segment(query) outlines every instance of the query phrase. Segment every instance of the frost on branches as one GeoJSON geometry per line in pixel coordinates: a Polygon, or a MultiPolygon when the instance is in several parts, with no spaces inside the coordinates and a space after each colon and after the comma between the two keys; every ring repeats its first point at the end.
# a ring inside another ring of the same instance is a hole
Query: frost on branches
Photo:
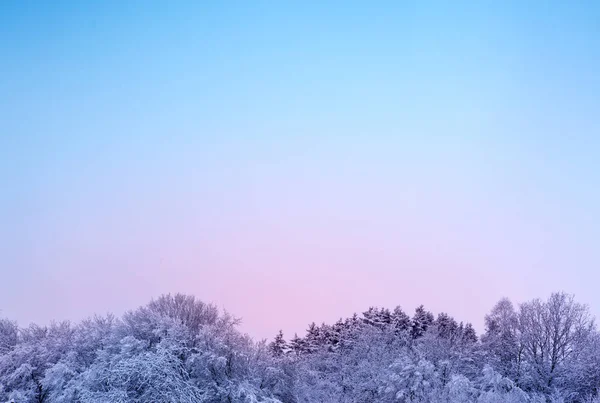
{"type": "Polygon", "coordinates": [[[188,295],[165,295],[120,318],[110,316],[90,318],[78,324],[55,323],[47,327],[33,325],[22,329],[9,320],[0,320],[0,402],[211,402],[329,403],[396,402],[485,403],[600,402],[600,336],[587,307],[565,293],[554,293],[546,300],[534,300],[516,306],[507,299],[500,300],[485,318],[486,332],[478,338],[471,324],[458,322],[447,313],[432,314],[421,304],[411,316],[399,307],[392,309],[371,307],[363,313],[331,324],[310,324],[304,336],[295,335],[288,342],[281,331],[269,342],[256,342],[237,330],[237,319],[188,295]]]}

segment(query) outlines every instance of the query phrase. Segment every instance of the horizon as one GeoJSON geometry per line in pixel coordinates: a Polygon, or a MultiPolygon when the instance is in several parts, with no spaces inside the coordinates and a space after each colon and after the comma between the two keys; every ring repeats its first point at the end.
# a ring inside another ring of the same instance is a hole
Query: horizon
{"type": "MultiPolygon", "coordinates": [[[[134,312],[152,302],[159,300],[163,297],[176,296],[176,295],[191,296],[196,300],[215,307],[220,314],[229,314],[238,321],[236,325],[238,329],[250,337],[256,342],[260,342],[264,340],[270,342],[281,331],[285,340],[291,340],[294,336],[305,337],[311,324],[332,326],[339,320],[345,320],[351,318],[356,314],[360,319],[364,316],[363,314],[371,308],[382,309],[387,309],[392,313],[397,306],[402,307],[402,311],[412,319],[416,309],[420,306],[423,306],[425,310],[432,313],[436,319],[441,314],[447,314],[458,323],[467,325],[468,324],[472,325],[478,337],[480,337],[486,333],[485,327],[478,328],[476,323],[480,322],[483,324],[485,317],[477,321],[455,317],[451,312],[444,311],[436,312],[430,310],[426,304],[418,304],[414,309],[410,310],[404,309],[400,304],[392,307],[380,306],[370,306],[357,312],[353,312],[348,315],[344,315],[329,321],[310,321],[299,331],[295,331],[287,333],[281,329],[277,330],[271,337],[256,337],[244,330],[244,321],[242,317],[238,317],[235,313],[228,310],[224,307],[218,306],[208,301],[204,301],[196,296],[191,294],[173,293],[167,293],[152,298],[146,303],[134,308],[127,309],[120,313],[108,312],[98,313],[94,313],[89,316],[75,320],[64,319],[64,321],[76,326],[85,320],[100,316],[112,315],[116,318],[120,320],[125,314],[134,312]]],[[[570,294],[563,291],[555,291],[544,297],[539,297],[533,298],[527,301],[513,301],[509,299],[517,311],[521,304],[529,303],[533,300],[545,301],[553,294],[565,294],[574,298],[574,300],[586,307],[591,308],[589,305],[581,301],[577,301],[576,295],[570,294]]],[[[45,323],[36,323],[32,322],[25,325],[17,322],[20,329],[24,329],[31,325],[47,326],[63,322],[52,319],[45,323]]],[[[596,323],[597,317],[590,309],[592,323],[596,323]]],[[[497,303],[504,299],[507,297],[501,297],[497,303]]],[[[2,317],[3,319],[13,320],[10,318],[6,318],[2,317]]],[[[490,313],[492,309],[490,309],[486,316],[490,313]]]]}
{"type": "Polygon", "coordinates": [[[483,332],[483,318],[502,296],[516,303],[549,296],[556,289],[572,294],[599,318],[600,240],[600,41],[598,4],[551,2],[484,4],[432,2],[327,5],[266,3],[225,5],[111,2],[95,5],[67,1],[59,3],[0,3],[0,119],[0,237],[1,273],[0,314],[21,324],[80,319],[108,311],[118,316],[168,292],[190,294],[243,318],[241,329],[257,340],[274,337],[281,327],[286,337],[303,332],[310,322],[329,323],[376,306],[393,309],[398,304],[410,315],[421,304],[434,313],[445,312],[483,332]]]}

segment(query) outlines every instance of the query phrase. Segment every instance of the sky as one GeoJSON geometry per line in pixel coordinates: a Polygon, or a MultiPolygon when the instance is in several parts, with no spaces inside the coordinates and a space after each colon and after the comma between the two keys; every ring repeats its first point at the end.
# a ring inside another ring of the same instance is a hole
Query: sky
{"type": "Polygon", "coordinates": [[[271,337],[281,328],[288,337],[305,330],[309,322],[331,322],[373,306],[402,307],[411,313],[420,304],[436,313],[444,311],[483,330],[483,317],[502,296],[520,302],[562,290],[573,294],[600,318],[600,35],[600,5],[591,1],[508,1],[304,2],[10,1],[0,2],[0,314],[24,324],[79,319],[98,313],[122,314],[164,293],[187,292],[243,318],[242,329],[258,339],[271,337]]]}

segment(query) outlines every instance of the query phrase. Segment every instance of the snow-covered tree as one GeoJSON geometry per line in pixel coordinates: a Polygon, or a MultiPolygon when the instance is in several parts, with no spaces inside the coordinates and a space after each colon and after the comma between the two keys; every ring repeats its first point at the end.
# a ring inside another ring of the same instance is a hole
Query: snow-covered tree
{"type": "Polygon", "coordinates": [[[283,332],[284,331],[280,330],[273,341],[268,346],[269,351],[272,355],[276,357],[280,357],[285,354],[288,350],[288,346],[283,336],[283,332]]]}
{"type": "Polygon", "coordinates": [[[0,354],[6,354],[16,346],[18,339],[18,327],[16,323],[7,319],[0,319],[0,354]]]}
{"type": "Polygon", "coordinates": [[[414,339],[418,338],[424,335],[428,328],[432,325],[434,321],[434,317],[432,313],[428,311],[426,311],[423,305],[419,305],[416,309],[411,322],[411,334],[414,339]]]}
{"type": "Polygon", "coordinates": [[[485,318],[486,329],[480,341],[471,324],[458,324],[449,314],[441,313],[436,318],[420,305],[412,319],[400,309],[370,308],[361,318],[355,315],[332,324],[310,325],[305,336],[292,338],[288,347],[281,330],[271,343],[255,342],[237,329],[238,319],[192,297],[181,295],[163,296],[118,318],[110,315],[93,317],[75,325],[66,322],[19,328],[11,321],[0,321],[0,401],[69,403],[74,402],[188,402],[221,403],[228,402],[301,403],[305,402],[340,403],[373,402],[493,403],[497,402],[550,403],[589,403],[600,399],[600,335],[586,306],[575,302],[572,296],[558,293],[545,300],[528,301],[515,309],[510,300],[501,300],[485,318]]]}
{"type": "Polygon", "coordinates": [[[411,320],[409,315],[404,312],[400,306],[397,306],[394,310],[392,314],[392,318],[391,319],[393,328],[395,329],[397,333],[406,333],[410,332],[411,328],[411,320]]]}
{"type": "Polygon", "coordinates": [[[519,327],[521,334],[520,340],[525,356],[535,373],[535,387],[541,392],[550,392],[557,382],[561,383],[561,378],[565,377],[564,371],[568,368],[571,361],[577,359],[590,341],[595,329],[594,321],[590,314],[587,306],[575,302],[573,296],[562,293],[553,293],[547,301],[534,300],[521,305],[519,313],[519,327]]]}

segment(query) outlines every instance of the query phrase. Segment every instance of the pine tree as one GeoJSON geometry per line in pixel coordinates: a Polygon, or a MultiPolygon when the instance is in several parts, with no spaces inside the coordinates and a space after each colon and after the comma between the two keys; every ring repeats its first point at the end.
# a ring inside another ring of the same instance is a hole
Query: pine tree
{"type": "Polygon", "coordinates": [[[324,323],[322,323],[320,327],[318,329],[317,344],[320,346],[325,346],[330,344],[330,340],[332,332],[332,327],[324,323]]]}
{"type": "Polygon", "coordinates": [[[375,326],[382,329],[390,325],[392,321],[392,315],[388,309],[382,308],[370,307],[367,311],[363,313],[363,322],[368,325],[375,326]]]}
{"type": "Polygon", "coordinates": [[[435,322],[437,329],[439,337],[453,341],[457,338],[458,334],[459,327],[456,321],[452,317],[445,313],[440,313],[437,318],[435,322]]]}
{"type": "Polygon", "coordinates": [[[470,343],[475,343],[478,341],[478,337],[475,330],[472,325],[471,323],[467,323],[462,334],[463,341],[470,343]]]}
{"type": "Polygon", "coordinates": [[[411,327],[411,320],[408,314],[403,311],[399,305],[394,310],[392,314],[392,324],[397,334],[410,331],[411,327]]]}
{"type": "Polygon", "coordinates": [[[368,311],[363,312],[363,322],[368,325],[375,326],[377,323],[377,318],[378,312],[377,308],[373,307],[369,307],[368,311]]]}
{"type": "Polygon", "coordinates": [[[377,316],[378,320],[378,322],[382,327],[386,327],[390,325],[392,322],[392,315],[388,308],[383,308],[381,309],[380,309],[377,316]]]}
{"type": "Polygon", "coordinates": [[[307,333],[304,339],[305,343],[304,347],[306,352],[312,353],[318,350],[320,346],[321,339],[322,341],[320,328],[313,322],[312,322],[307,330],[307,333]]]}
{"type": "Polygon", "coordinates": [[[279,357],[285,354],[288,350],[288,345],[283,336],[282,330],[280,330],[273,341],[269,344],[268,348],[270,353],[275,357],[279,357]]]}
{"type": "Polygon", "coordinates": [[[334,348],[332,349],[336,349],[339,345],[345,332],[345,325],[341,317],[332,327],[329,335],[328,344],[334,348]]]}
{"type": "Polygon", "coordinates": [[[413,339],[423,336],[429,327],[434,321],[433,313],[426,311],[423,305],[421,305],[415,309],[415,313],[412,320],[412,327],[411,332],[413,339]]]}
{"type": "Polygon", "coordinates": [[[290,347],[289,351],[294,353],[296,355],[300,355],[304,353],[305,351],[305,341],[296,334],[293,337],[290,342],[290,347]]]}

